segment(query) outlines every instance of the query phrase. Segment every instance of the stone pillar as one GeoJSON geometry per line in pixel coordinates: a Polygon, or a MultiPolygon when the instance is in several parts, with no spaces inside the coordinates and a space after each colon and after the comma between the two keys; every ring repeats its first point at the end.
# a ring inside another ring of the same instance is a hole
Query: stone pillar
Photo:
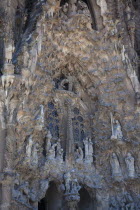
{"type": "Polygon", "coordinates": [[[9,210],[10,208],[12,196],[11,198],[12,195],[11,190],[11,184],[9,183],[5,184],[5,182],[2,186],[2,201],[1,208],[0,209],[3,210],[9,210]]]}
{"type": "Polygon", "coordinates": [[[15,138],[14,137],[14,130],[15,126],[8,126],[7,124],[7,131],[5,137],[5,147],[3,157],[5,165],[4,163],[3,168],[3,173],[2,190],[2,199],[1,210],[9,210],[11,206],[12,196],[12,191],[13,175],[14,177],[13,170],[13,164],[14,146],[14,142],[13,142],[15,138]]]}
{"type": "Polygon", "coordinates": [[[4,158],[5,146],[6,142],[5,144],[6,134],[6,130],[4,129],[5,130],[1,130],[0,133],[0,173],[4,172],[3,171],[4,165],[4,158]]]}
{"type": "Polygon", "coordinates": [[[71,105],[71,101],[69,99],[66,101],[67,111],[67,135],[66,150],[66,160],[71,161],[73,161],[74,155],[74,142],[73,133],[72,120],[71,105]]]}

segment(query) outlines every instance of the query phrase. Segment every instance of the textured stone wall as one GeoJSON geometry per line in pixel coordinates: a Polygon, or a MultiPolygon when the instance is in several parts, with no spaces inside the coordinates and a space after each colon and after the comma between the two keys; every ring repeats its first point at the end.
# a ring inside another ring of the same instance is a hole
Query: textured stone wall
{"type": "Polygon", "coordinates": [[[16,209],[42,209],[41,205],[52,206],[52,200],[56,197],[56,207],[46,207],[55,209],[79,209],[87,203],[86,198],[90,203],[88,209],[106,210],[121,209],[140,209],[140,186],[139,182],[140,166],[140,96],[139,47],[140,43],[139,36],[139,14],[140,6],[138,1],[106,0],[100,0],[78,1],[74,0],[64,1],[36,1],[20,1],[8,0],[0,3],[0,67],[1,71],[0,86],[0,196],[1,210],[16,209]],[[54,197],[52,185],[57,189],[58,193],[54,197]],[[81,202],[85,196],[85,204],[81,202]]]}

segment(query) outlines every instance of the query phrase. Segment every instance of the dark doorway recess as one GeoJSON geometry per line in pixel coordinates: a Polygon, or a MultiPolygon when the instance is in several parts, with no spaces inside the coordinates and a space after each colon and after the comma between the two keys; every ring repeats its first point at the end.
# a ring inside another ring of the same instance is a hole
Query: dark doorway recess
{"type": "Polygon", "coordinates": [[[63,198],[60,192],[58,192],[56,184],[54,182],[50,182],[50,184],[49,189],[48,189],[46,194],[44,198],[38,203],[38,210],[59,210],[63,209],[63,198]]]}
{"type": "Polygon", "coordinates": [[[94,200],[91,199],[90,195],[86,189],[85,188],[81,188],[80,192],[79,190],[80,198],[80,202],[78,204],[78,210],[95,210],[95,204],[94,200]]]}

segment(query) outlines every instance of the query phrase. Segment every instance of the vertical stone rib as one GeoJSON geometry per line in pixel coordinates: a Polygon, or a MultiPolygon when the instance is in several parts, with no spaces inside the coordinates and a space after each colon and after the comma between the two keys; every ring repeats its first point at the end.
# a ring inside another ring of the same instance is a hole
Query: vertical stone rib
{"type": "Polygon", "coordinates": [[[67,122],[67,136],[66,151],[66,157],[68,158],[65,158],[71,161],[73,160],[74,148],[74,142],[73,133],[72,120],[71,105],[71,104],[70,100],[68,100],[66,101],[67,111],[67,117],[68,115],[67,122]]]}

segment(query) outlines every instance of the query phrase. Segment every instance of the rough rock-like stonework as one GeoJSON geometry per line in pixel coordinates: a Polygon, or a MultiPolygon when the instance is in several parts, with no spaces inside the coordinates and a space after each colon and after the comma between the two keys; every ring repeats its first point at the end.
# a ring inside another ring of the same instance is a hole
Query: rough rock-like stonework
{"type": "Polygon", "coordinates": [[[139,0],[35,0],[5,0],[0,2],[0,210],[26,210],[30,209],[37,210],[57,210],[61,209],[80,210],[140,210],[140,4],[139,0]]]}

